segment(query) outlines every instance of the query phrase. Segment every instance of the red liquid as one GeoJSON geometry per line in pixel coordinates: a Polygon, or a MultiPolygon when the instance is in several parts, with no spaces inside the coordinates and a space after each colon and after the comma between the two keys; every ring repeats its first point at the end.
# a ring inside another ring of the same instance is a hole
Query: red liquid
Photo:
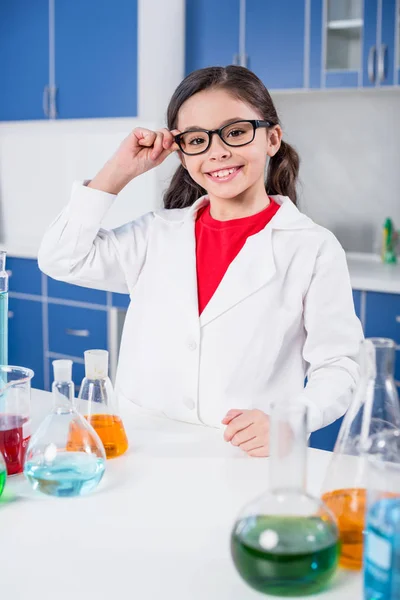
{"type": "Polygon", "coordinates": [[[23,472],[23,464],[27,447],[30,439],[28,418],[20,416],[0,414],[0,450],[3,454],[6,463],[8,476],[23,472]]]}

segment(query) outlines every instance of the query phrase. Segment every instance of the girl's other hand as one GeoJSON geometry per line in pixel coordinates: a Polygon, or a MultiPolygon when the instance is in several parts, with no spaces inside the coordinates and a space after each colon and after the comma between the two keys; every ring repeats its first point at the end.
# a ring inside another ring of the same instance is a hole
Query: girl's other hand
{"type": "Polygon", "coordinates": [[[250,456],[263,457],[269,456],[269,441],[270,421],[269,416],[259,409],[247,410],[231,409],[221,422],[227,426],[224,433],[224,439],[233,445],[239,447],[250,456]]]}
{"type": "Polygon", "coordinates": [[[178,134],[178,130],[170,131],[166,128],[156,131],[138,127],[134,129],[123,141],[115,153],[88,185],[90,187],[111,193],[117,194],[133,179],[159,165],[173,152],[179,149],[173,137],[178,134]]]}

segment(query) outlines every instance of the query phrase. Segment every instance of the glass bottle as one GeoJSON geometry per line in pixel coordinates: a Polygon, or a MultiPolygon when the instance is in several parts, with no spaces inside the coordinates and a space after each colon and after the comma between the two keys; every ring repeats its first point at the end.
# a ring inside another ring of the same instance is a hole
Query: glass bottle
{"type": "Polygon", "coordinates": [[[77,412],[73,405],[74,397],[74,385],[71,380],[72,370],[72,360],[54,360],[53,364],[54,372],[54,380],[52,388],[54,406],[52,410],[32,437],[28,446],[24,468],[24,473],[34,489],[49,495],[64,497],[83,495],[90,492],[98,485],[104,474],[106,458],[104,448],[100,439],[88,422],[77,412]],[[70,444],[71,430],[74,430],[74,448],[70,444]]]}
{"type": "Polygon", "coordinates": [[[3,456],[2,452],[0,450],[0,497],[2,494],[6,483],[7,475],[7,470],[6,463],[3,456]]]}
{"type": "Polygon", "coordinates": [[[5,251],[0,251],[0,365],[8,365],[8,275],[5,269],[6,253],[5,251]]]}
{"type": "Polygon", "coordinates": [[[307,420],[307,408],[301,404],[293,405],[278,403],[271,410],[270,450],[270,490],[249,504],[241,512],[233,528],[231,536],[231,553],[237,571],[250,586],[263,593],[285,596],[297,596],[317,592],[325,587],[335,572],[338,562],[339,552],[338,531],[335,519],[320,499],[314,497],[306,492],[307,420]]]}
{"type": "Polygon", "coordinates": [[[395,350],[395,341],[385,338],[368,338],[362,342],[360,354],[360,380],[350,406],[343,420],[322,489],[322,499],[337,518],[342,545],[340,563],[342,567],[358,570],[362,568],[363,536],[365,517],[367,472],[368,457],[376,451],[370,441],[379,433],[395,430],[400,427],[400,408],[395,383],[393,377],[395,350]]]}
{"type": "Polygon", "coordinates": [[[365,543],[363,566],[364,576],[364,600],[400,600],[400,430],[379,435],[372,441],[377,455],[369,458],[368,463],[368,482],[365,543]]]}
{"type": "Polygon", "coordinates": [[[128,441],[124,426],[118,410],[117,401],[112,384],[108,376],[108,352],[104,350],[89,350],[84,353],[85,359],[85,377],[82,382],[78,398],[78,410],[89,422],[98,434],[104,445],[107,458],[115,458],[125,453],[128,447],[128,441]]]}

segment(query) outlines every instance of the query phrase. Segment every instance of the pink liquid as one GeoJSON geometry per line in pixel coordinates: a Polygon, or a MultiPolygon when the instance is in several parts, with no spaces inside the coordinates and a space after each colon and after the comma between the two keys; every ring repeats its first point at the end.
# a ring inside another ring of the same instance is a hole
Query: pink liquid
{"type": "Polygon", "coordinates": [[[0,414],[0,450],[3,454],[6,463],[8,476],[23,472],[23,465],[26,451],[30,438],[29,418],[15,415],[8,415],[0,414]]]}

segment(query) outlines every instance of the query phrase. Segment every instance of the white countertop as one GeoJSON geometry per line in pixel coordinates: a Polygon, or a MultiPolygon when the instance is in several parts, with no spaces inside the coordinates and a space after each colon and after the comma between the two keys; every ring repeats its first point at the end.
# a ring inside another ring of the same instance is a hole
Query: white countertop
{"type": "MultiPolygon", "coordinates": [[[[8,479],[6,496],[17,494],[14,502],[0,502],[0,562],[2,566],[1,591],[3,597],[12,600],[108,600],[115,598],[131,598],[139,600],[254,600],[268,597],[254,591],[245,584],[236,572],[230,556],[229,541],[232,526],[242,506],[264,491],[268,484],[268,459],[249,458],[238,449],[223,441],[221,431],[159,418],[136,416],[130,406],[123,406],[122,414],[131,446],[124,456],[107,462],[106,474],[96,492],[83,498],[60,499],[34,494],[22,475],[8,479]]],[[[313,598],[324,600],[358,600],[362,598],[361,574],[339,570],[329,589],[313,598]]],[[[309,491],[317,495],[331,453],[309,449],[309,491]]],[[[39,413],[52,402],[50,394],[33,390],[32,404],[39,413]]]]}
{"type": "Polygon", "coordinates": [[[358,253],[346,253],[352,287],[358,290],[373,291],[393,293],[400,293],[400,256],[398,264],[386,264],[382,263],[378,255],[358,253]]]}

